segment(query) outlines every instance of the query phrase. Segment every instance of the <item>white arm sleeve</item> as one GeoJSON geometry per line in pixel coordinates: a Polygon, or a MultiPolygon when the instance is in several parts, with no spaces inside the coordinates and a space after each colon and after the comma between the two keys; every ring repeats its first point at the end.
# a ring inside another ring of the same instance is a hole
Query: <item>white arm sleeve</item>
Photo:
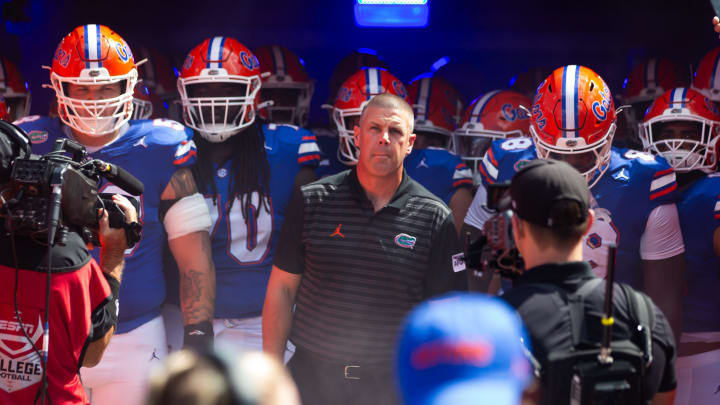
{"type": "Polygon", "coordinates": [[[482,231],[484,224],[492,214],[485,209],[484,206],[487,201],[487,192],[484,186],[480,184],[464,219],[464,223],[465,223],[482,231]]]}
{"type": "Polygon", "coordinates": [[[203,231],[209,231],[212,225],[209,210],[202,195],[197,193],[182,198],[177,201],[170,207],[165,215],[163,223],[168,236],[168,241],[194,232],[203,231]]]}
{"type": "Polygon", "coordinates": [[[665,204],[657,207],[651,212],[648,218],[645,230],[641,238],[640,251],[641,258],[644,260],[657,260],[666,259],[681,254],[685,252],[685,247],[683,241],[677,208],[675,204],[665,204]]]}

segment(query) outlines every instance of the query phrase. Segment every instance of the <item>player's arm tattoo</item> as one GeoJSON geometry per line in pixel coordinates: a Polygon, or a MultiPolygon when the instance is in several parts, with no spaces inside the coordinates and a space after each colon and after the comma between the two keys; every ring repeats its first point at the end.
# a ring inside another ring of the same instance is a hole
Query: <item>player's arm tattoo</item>
{"type": "Polygon", "coordinates": [[[197,193],[198,189],[192,173],[191,169],[186,167],[187,168],[182,168],[176,171],[172,176],[169,183],[163,192],[161,198],[163,200],[175,200],[197,193]]]}
{"type": "MultiPolygon", "coordinates": [[[[180,269],[180,290],[181,306],[184,324],[192,324],[212,320],[214,313],[215,285],[215,277],[209,238],[207,233],[192,234],[192,238],[201,238],[202,254],[198,255],[196,250],[188,250],[182,240],[172,249],[180,269]],[[184,253],[176,254],[176,249],[184,253]]],[[[192,243],[197,244],[197,239],[192,243]]],[[[170,243],[174,244],[175,240],[170,243]]]]}

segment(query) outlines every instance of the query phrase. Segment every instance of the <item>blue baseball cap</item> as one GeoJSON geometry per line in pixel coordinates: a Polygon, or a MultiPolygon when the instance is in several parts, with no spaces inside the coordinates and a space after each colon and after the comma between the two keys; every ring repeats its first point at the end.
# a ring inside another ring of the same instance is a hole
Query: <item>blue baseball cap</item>
{"type": "Polygon", "coordinates": [[[399,344],[396,367],[405,404],[420,405],[469,404],[518,405],[524,389],[531,379],[531,369],[524,345],[528,341],[526,332],[519,317],[513,308],[499,298],[481,294],[451,293],[421,304],[412,311],[406,320],[399,344]]]}

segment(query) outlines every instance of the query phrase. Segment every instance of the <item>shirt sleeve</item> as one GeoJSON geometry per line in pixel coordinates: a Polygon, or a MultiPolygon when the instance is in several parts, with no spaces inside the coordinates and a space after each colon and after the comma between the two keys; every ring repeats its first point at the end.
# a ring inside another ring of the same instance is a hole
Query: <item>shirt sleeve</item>
{"type": "Polygon", "coordinates": [[[298,164],[302,167],[309,167],[314,168],[318,166],[322,156],[315,135],[308,131],[302,134],[301,142],[298,148],[298,164]]]}
{"type": "Polygon", "coordinates": [[[287,209],[285,219],[280,234],[273,264],[280,269],[289,273],[300,274],[304,273],[304,261],[305,249],[302,240],[302,232],[304,221],[304,199],[302,191],[300,187],[296,187],[287,209]]]}
{"type": "Polygon", "coordinates": [[[471,204],[466,214],[464,221],[463,222],[480,230],[483,229],[484,224],[491,215],[484,207],[487,201],[487,192],[484,186],[481,184],[478,188],[471,204]]]}
{"type": "Polygon", "coordinates": [[[434,236],[432,244],[433,248],[430,259],[428,270],[425,280],[425,298],[442,294],[451,290],[460,290],[467,291],[467,274],[465,267],[464,255],[458,238],[452,214],[448,214],[434,236]]]}
{"type": "Polygon", "coordinates": [[[677,206],[673,203],[658,206],[652,210],[648,218],[645,230],[641,238],[640,251],[641,258],[644,260],[658,260],[670,258],[685,252],[685,248],[682,235],[678,213],[677,206]]]}
{"type": "Polygon", "coordinates": [[[453,180],[452,191],[453,193],[460,188],[465,187],[473,187],[472,172],[470,169],[465,163],[459,162],[455,167],[453,174],[453,180]]]}

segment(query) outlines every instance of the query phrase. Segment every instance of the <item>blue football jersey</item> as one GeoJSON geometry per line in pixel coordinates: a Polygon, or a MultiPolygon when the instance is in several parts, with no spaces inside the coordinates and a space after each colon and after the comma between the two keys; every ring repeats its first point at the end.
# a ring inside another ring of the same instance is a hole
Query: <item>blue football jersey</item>
{"type": "Polygon", "coordinates": [[[315,171],[318,179],[328,176],[333,175],[352,167],[347,165],[346,165],[339,160],[337,156],[337,152],[339,141],[337,134],[333,134],[331,135],[317,135],[317,143],[321,152],[321,159],[315,171]]]}
{"type": "Polygon", "coordinates": [[[240,318],[256,316],[261,313],[277,240],[293,190],[295,177],[303,166],[315,167],[320,159],[319,149],[312,132],[292,126],[270,124],[262,126],[271,174],[269,200],[266,205],[260,202],[258,192],[252,195],[252,208],[248,219],[244,218],[241,199],[237,199],[230,205],[229,186],[233,174],[229,162],[221,166],[214,166],[214,179],[218,193],[213,200],[211,188],[204,190],[213,225],[211,231],[212,250],[216,273],[216,293],[215,318],[240,318]]]}
{"type": "MultiPolygon", "coordinates": [[[[583,241],[583,256],[591,265],[596,275],[605,277],[607,270],[607,243],[615,243],[618,247],[616,263],[616,281],[627,283],[636,288],[640,286],[642,280],[640,246],[641,239],[646,227],[649,214],[659,205],[675,203],[677,196],[677,186],[675,174],[664,158],[633,150],[612,148],[610,161],[608,169],[591,189],[592,198],[592,207],[596,215],[595,222],[583,241]]],[[[512,138],[494,141],[479,166],[484,185],[508,181],[522,167],[523,163],[537,158],[535,147],[530,138],[512,138]]]]}
{"type": "Polygon", "coordinates": [[[448,205],[450,200],[459,187],[472,187],[473,183],[471,170],[462,161],[458,156],[442,148],[429,147],[424,149],[415,149],[404,159],[404,167],[408,175],[438,197],[442,199],[448,205]]]}
{"type": "Polygon", "coordinates": [[[701,332],[720,331],[720,261],[713,250],[713,238],[715,230],[720,226],[720,174],[715,173],[697,180],[688,187],[680,192],[678,206],[679,214],[686,251],[686,278],[688,288],[684,303],[684,331],[691,332],[701,332]]]}
{"type": "Polygon", "coordinates": [[[486,187],[490,184],[509,182],[514,174],[526,163],[537,158],[536,150],[532,138],[522,137],[517,138],[503,139],[496,140],[492,142],[485,155],[478,166],[478,169],[481,174],[482,183],[486,187]]]}
{"type": "MultiPolygon", "coordinates": [[[[121,301],[117,332],[122,333],[130,331],[159,315],[161,306],[165,298],[165,282],[162,269],[162,250],[167,238],[157,213],[162,195],[176,169],[194,164],[196,157],[196,150],[191,138],[192,132],[179,123],[169,120],[158,119],[131,121],[121,129],[120,136],[113,142],[90,154],[94,158],[100,159],[120,166],[143,182],[145,189],[143,196],[131,198],[139,199],[140,206],[139,219],[143,226],[142,240],[126,252],[123,276],[120,292],[121,301]]],[[[58,118],[31,116],[17,121],[18,125],[29,134],[34,154],[44,154],[51,151],[56,139],[72,136],[69,128],[63,126],[58,118]]],[[[127,194],[111,183],[105,181],[100,185],[99,192],[127,194]]],[[[92,252],[95,259],[99,261],[99,248],[92,252]]]]}

